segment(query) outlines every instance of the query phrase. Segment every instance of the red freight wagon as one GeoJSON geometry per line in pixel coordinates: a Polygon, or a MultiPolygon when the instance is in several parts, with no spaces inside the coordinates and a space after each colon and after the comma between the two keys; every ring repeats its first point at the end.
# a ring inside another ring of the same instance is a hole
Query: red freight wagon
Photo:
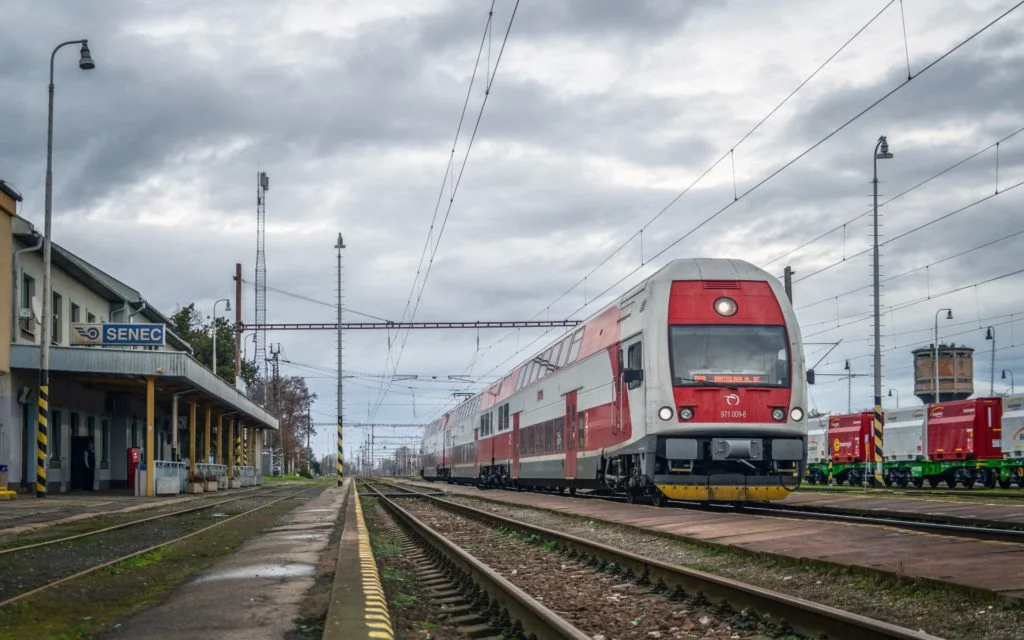
{"type": "Polygon", "coordinates": [[[872,441],[873,412],[862,412],[862,413],[831,416],[829,420],[828,440],[833,462],[841,463],[874,461],[872,441]],[[865,452],[865,438],[867,438],[867,451],[865,452]]]}
{"type": "Polygon", "coordinates": [[[1002,405],[1000,398],[980,398],[942,403],[930,406],[927,427],[927,442],[928,456],[929,460],[986,459],[997,459],[1002,457],[1001,438],[1001,427],[1002,405]]]}

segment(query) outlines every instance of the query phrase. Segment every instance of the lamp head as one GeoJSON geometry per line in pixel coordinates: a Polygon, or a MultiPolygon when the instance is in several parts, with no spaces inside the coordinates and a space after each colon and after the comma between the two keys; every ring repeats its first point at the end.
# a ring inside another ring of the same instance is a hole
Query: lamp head
{"type": "Polygon", "coordinates": [[[1007,376],[1006,377],[1007,370],[1003,369],[1001,373],[1001,379],[1003,379],[1005,380],[1007,376]]]}
{"type": "Polygon", "coordinates": [[[95,68],[95,63],[91,57],[91,53],[88,46],[87,41],[83,41],[81,48],[79,66],[83,70],[91,70],[95,68]]]}
{"type": "Polygon", "coordinates": [[[229,299],[226,303],[225,310],[226,311],[231,311],[231,306],[230,301],[229,299]]]}
{"type": "Polygon", "coordinates": [[[953,318],[952,310],[950,309],[948,309],[946,319],[948,320],[952,320],[953,318]]]}
{"type": "Polygon", "coordinates": [[[888,391],[888,396],[891,397],[893,396],[893,391],[894,390],[890,389],[888,391]]]}
{"type": "Polygon", "coordinates": [[[989,326],[988,328],[987,326],[987,333],[985,339],[988,340],[994,340],[994,331],[993,327],[989,326]]]}
{"type": "Polygon", "coordinates": [[[844,370],[850,371],[850,364],[848,360],[845,363],[845,365],[844,370]]]}
{"type": "Polygon", "coordinates": [[[880,143],[880,147],[876,155],[876,159],[889,159],[893,158],[893,154],[889,152],[888,142],[886,136],[881,136],[879,139],[880,143]]]}

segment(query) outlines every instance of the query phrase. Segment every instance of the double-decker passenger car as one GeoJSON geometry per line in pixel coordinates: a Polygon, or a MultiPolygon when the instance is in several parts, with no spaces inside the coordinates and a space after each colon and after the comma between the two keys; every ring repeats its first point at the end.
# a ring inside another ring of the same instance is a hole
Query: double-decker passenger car
{"type": "Polygon", "coordinates": [[[671,262],[599,312],[516,367],[496,383],[428,425],[421,447],[422,477],[505,488],[598,489],[624,493],[629,501],[646,496],[658,505],[667,499],[744,501],[781,499],[799,483],[806,457],[806,380],[800,333],[794,311],[778,279],[745,261],[726,259],[682,259],[671,262]]]}

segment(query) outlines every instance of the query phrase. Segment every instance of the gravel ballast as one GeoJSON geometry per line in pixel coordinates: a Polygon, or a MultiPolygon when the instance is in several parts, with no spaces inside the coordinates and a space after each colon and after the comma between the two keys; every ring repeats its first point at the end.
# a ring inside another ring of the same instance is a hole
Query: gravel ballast
{"type": "Polygon", "coordinates": [[[1019,629],[1024,628],[1024,606],[991,597],[968,594],[957,588],[905,582],[882,574],[872,576],[860,571],[827,568],[817,565],[786,561],[688,543],[682,540],[623,526],[549,512],[545,510],[499,504],[485,500],[463,497],[450,497],[451,501],[526,523],[564,532],[649,557],[723,576],[910,628],[949,638],[1015,639],[1021,637],[1019,629]]]}

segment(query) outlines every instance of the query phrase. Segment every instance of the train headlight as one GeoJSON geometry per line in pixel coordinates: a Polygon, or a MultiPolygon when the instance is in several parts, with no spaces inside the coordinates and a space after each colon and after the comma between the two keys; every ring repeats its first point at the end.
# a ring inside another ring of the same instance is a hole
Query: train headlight
{"type": "Polygon", "coordinates": [[[777,408],[772,409],[771,415],[773,420],[777,421],[781,421],[785,419],[785,412],[783,408],[775,407],[777,408]]]}
{"type": "Polygon", "coordinates": [[[790,411],[790,416],[791,420],[796,421],[801,421],[804,417],[804,411],[799,407],[795,407],[790,411]]]}
{"type": "Polygon", "coordinates": [[[714,304],[714,308],[717,313],[723,316],[732,316],[736,313],[738,308],[735,300],[727,297],[722,297],[715,300],[714,304]]]}
{"type": "Polygon", "coordinates": [[[664,421],[668,421],[672,419],[674,412],[672,408],[668,406],[664,406],[659,409],[659,418],[664,421]]]}
{"type": "Polygon", "coordinates": [[[679,410],[679,415],[682,420],[687,421],[691,420],[694,416],[694,412],[693,408],[689,407],[681,407],[679,410]]]}

